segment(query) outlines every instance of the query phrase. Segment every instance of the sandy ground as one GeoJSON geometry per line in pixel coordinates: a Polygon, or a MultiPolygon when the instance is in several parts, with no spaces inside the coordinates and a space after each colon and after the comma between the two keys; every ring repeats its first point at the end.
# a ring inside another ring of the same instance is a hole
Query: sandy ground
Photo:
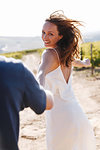
{"type": "MultiPolygon", "coordinates": [[[[91,77],[90,75],[90,71],[83,70],[85,71],[73,71],[73,87],[75,94],[81,105],[84,111],[87,115],[93,127],[96,139],[97,150],[100,150],[100,76],[95,77],[91,77]]],[[[45,113],[44,113],[41,115],[36,115],[29,107],[21,112],[20,113],[20,129],[19,142],[19,146],[20,150],[46,150],[46,142],[45,133],[46,129],[45,124],[45,113]]],[[[35,75],[36,75],[38,66],[39,66],[40,58],[39,54],[35,53],[33,54],[31,54],[24,56],[22,60],[35,75]]]]}

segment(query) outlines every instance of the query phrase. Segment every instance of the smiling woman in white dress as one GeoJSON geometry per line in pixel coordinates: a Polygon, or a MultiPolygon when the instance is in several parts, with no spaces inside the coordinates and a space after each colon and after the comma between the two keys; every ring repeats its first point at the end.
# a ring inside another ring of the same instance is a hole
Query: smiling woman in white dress
{"type": "Polygon", "coordinates": [[[52,92],[54,96],[54,105],[53,109],[47,112],[46,115],[46,126],[47,146],[47,150],[95,150],[95,143],[94,134],[91,126],[87,117],[82,110],[76,98],[72,89],[71,81],[72,79],[72,66],[79,66],[77,67],[89,66],[90,64],[89,60],[87,58],[85,61],[81,61],[77,59],[73,59],[73,58],[77,58],[79,54],[79,39],[81,39],[81,35],[79,30],[76,26],[81,24],[77,21],[66,18],[63,13],[61,13],[58,11],[50,15],[50,16],[45,22],[43,26],[42,35],[42,39],[44,43],[45,47],[49,48],[45,50],[42,55],[41,63],[39,67],[38,75],[38,79],[39,83],[52,92]]]}

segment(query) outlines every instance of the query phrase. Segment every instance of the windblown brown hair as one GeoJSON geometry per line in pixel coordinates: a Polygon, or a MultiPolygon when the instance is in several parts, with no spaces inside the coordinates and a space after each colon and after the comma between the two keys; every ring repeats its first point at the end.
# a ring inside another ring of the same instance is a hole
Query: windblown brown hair
{"type": "Polygon", "coordinates": [[[60,61],[60,63],[64,65],[69,66],[69,65],[72,61],[74,57],[79,58],[79,42],[80,38],[82,41],[82,37],[80,31],[77,27],[78,26],[82,24],[78,21],[67,18],[64,14],[63,11],[57,11],[53,13],[52,13],[49,18],[44,21],[47,21],[56,25],[59,33],[59,35],[63,35],[63,38],[58,41],[57,44],[57,50],[59,55],[60,61]]]}

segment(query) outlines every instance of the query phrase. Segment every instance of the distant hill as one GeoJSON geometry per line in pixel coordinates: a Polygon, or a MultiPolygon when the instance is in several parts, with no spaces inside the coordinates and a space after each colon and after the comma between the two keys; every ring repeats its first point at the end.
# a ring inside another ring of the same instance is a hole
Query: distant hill
{"type": "MultiPolygon", "coordinates": [[[[38,37],[0,37],[0,53],[3,53],[17,51],[26,50],[30,49],[28,50],[32,49],[43,48],[44,46],[43,42],[42,41],[41,37],[37,36],[38,37]]],[[[83,36],[84,43],[85,42],[87,42],[100,41],[100,32],[96,32],[92,33],[85,33],[83,36]]]]}
{"type": "Polygon", "coordinates": [[[41,37],[0,37],[0,53],[11,52],[15,51],[19,51],[23,50],[32,49],[43,48],[43,43],[41,37]]]}

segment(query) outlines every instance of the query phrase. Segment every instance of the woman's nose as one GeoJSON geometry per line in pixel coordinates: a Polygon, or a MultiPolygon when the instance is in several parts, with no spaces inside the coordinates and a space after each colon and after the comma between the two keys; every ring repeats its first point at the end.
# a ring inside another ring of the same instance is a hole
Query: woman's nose
{"type": "Polygon", "coordinates": [[[46,33],[43,38],[45,40],[49,39],[48,38],[48,35],[46,33]]]}

